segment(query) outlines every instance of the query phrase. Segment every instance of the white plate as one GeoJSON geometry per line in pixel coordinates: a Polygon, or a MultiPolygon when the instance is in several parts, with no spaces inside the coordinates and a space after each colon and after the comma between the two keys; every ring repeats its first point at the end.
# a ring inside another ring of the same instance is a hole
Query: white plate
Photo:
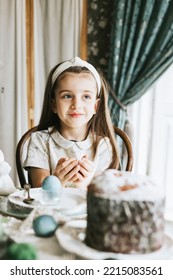
{"type": "MultiPolygon", "coordinates": [[[[47,207],[51,207],[65,214],[70,215],[81,215],[86,214],[86,192],[80,189],[64,188],[60,199],[57,203],[57,205],[49,206],[47,207]]],[[[10,202],[11,202],[17,206],[34,209],[34,208],[39,206],[43,206],[40,201],[41,193],[41,189],[39,188],[34,188],[30,190],[30,196],[35,199],[33,203],[31,204],[27,204],[23,202],[23,199],[27,197],[26,196],[25,190],[18,191],[11,194],[10,194],[8,198],[10,202]]]]}
{"type": "Polygon", "coordinates": [[[86,225],[86,221],[79,220],[75,220],[65,224],[65,225],[57,229],[56,234],[56,236],[60,244],[65,250],[75,254],[85,259],[95,259],[97,260],[102,259],[106,259],[110,258],[124,260],[136,260],[161,259],[169,259],[171,252],[173,255],[173,241],[169,236],[165,235],[164,240],[164,244],[161,249],[158,250],[154,252],[145,254],[121,254],[99,251],[94,249],[88,246],[84,243],[86,225]]]}

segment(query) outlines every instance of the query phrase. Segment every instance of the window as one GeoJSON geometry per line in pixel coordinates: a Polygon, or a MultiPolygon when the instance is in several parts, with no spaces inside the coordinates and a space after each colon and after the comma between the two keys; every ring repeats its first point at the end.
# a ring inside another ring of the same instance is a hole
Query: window
{"type": "Polygon", "coordinates": [[[172,169],[173,165],[173,64],[160,78],[150,90],[138,101],[131,107],[132,113],[132,123],[134,127],[134,146],[135,162],[134,171],[143,174],[148,174],[157,183],[159,187],[163,189],[165,193],[166,205],[165,215],[172,219],[173,219],[173,173],[172,169]]]}

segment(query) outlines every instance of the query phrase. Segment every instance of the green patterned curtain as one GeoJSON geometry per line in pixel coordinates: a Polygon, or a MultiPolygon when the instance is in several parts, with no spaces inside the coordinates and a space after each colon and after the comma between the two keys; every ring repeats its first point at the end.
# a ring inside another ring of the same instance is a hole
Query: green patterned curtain
{"type": "Polygon", "coordinates": [[[112,21],[112,16],[111,15],[113,7],[113,1],[107,1],[109,0],[104,1],[94,0],[88,0],[88,30],[87,39],[88,43],[87,46],[88,52],[87,57],[88,55],[88,61],[91,63],[104,74],[104,75],[107,79],[108,68],[108,66],[110,51],[110,37],[112,21]]]}
{"type": "MultiPolygon", "coordinates": [[[[101,46],[100,40],[105,43],[101,48],[105,50],[106,56],[104,57],[106,62],[103,70],[109,82],[114,93],[110,98],[109,103],[112,114],[113,121],[121,127],[124,127],[126,111],[126,106],[133,103],[141,97],[148,89],[170,65],[173,61],[173,0],[114,0],[110,1],[102,1],[106,4],[104,14],[110,24],[111,21],[111,27],[106,23],[107,30],[106,36],[103,40],[103,35],[99,40],[99,33],[101,37],[101,32],[98,32],[97,41],[98,46],[101,46]],[[120,102],[120,104],[117,103],[117,97],[120,102]]],[[[98,14],[102,14],[99,7],[100,3],[97,0],[89,2],[90,7],[88,25],[91,26],[91,21],[94,22],[98,14]],[[91,4],[95,5],[95,15],[91,13],[91,4]]],[[[89,43],[94,42],[94,37],[90,29],[88,29],[88,39],[89,43]]],[[[97,58],[99,62],[103,58],[103,54],[98,47],[97,58]]],[[[90,48],[89,55],[89,59],[94,65],[93,53],[90,48]]]]}

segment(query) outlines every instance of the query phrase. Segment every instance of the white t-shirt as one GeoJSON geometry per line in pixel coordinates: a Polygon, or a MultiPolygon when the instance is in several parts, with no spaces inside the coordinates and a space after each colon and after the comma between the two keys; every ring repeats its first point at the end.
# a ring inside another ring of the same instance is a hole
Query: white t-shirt
{"type": "Polygon", "coordinates": [[[33,167],[45,169],[50,171],[50,174],[53,174],[59,159],[63,157],[73,158],[79,160],[85,155],[88,155],[89,160],[93,161],[94,165],[93,170],[88,179],[83,182],[75,184],[73,183],[68,184],[68,186],[73,187],[86,187],[94,176],[94,175],[98,174],[108,168],[112,160],[112,148],[108,137],[100,138],[95,157],[93,155],[93,151],[92,147],[93,141],[91,134],[83,141],[76,142],[66,139],[57,131],[50,133],[52,130],[52,126],[47,130],[37,131],[31,134],[30,141],[28,145],[28,150],[26,159],[23,164],[24,168],[28,169],[29,167],[33,167]]]}

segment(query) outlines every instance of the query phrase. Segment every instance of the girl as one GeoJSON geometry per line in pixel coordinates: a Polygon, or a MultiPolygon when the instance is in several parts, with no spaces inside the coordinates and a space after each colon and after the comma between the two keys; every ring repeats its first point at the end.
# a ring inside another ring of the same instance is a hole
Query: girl
{"type": "Polygon", "coordinates": [[[117,145],[115,140],[113,127],[109,113],[107,102],[108,94],[108,88],[105,80],[101,77],[93,66],[77,57],[55,66],[51,71],[48,78],[44,97],[43,108],[39,124],[36,132],[32,133],[24,166],[29,171],[33,187],[39,187],[46,176],[51,174],[57,176],[64,187],[74,187],[85,188],[94,176],[108,168],[113,168],[117,169],[119,166],[119,159],[117,145]]]}

